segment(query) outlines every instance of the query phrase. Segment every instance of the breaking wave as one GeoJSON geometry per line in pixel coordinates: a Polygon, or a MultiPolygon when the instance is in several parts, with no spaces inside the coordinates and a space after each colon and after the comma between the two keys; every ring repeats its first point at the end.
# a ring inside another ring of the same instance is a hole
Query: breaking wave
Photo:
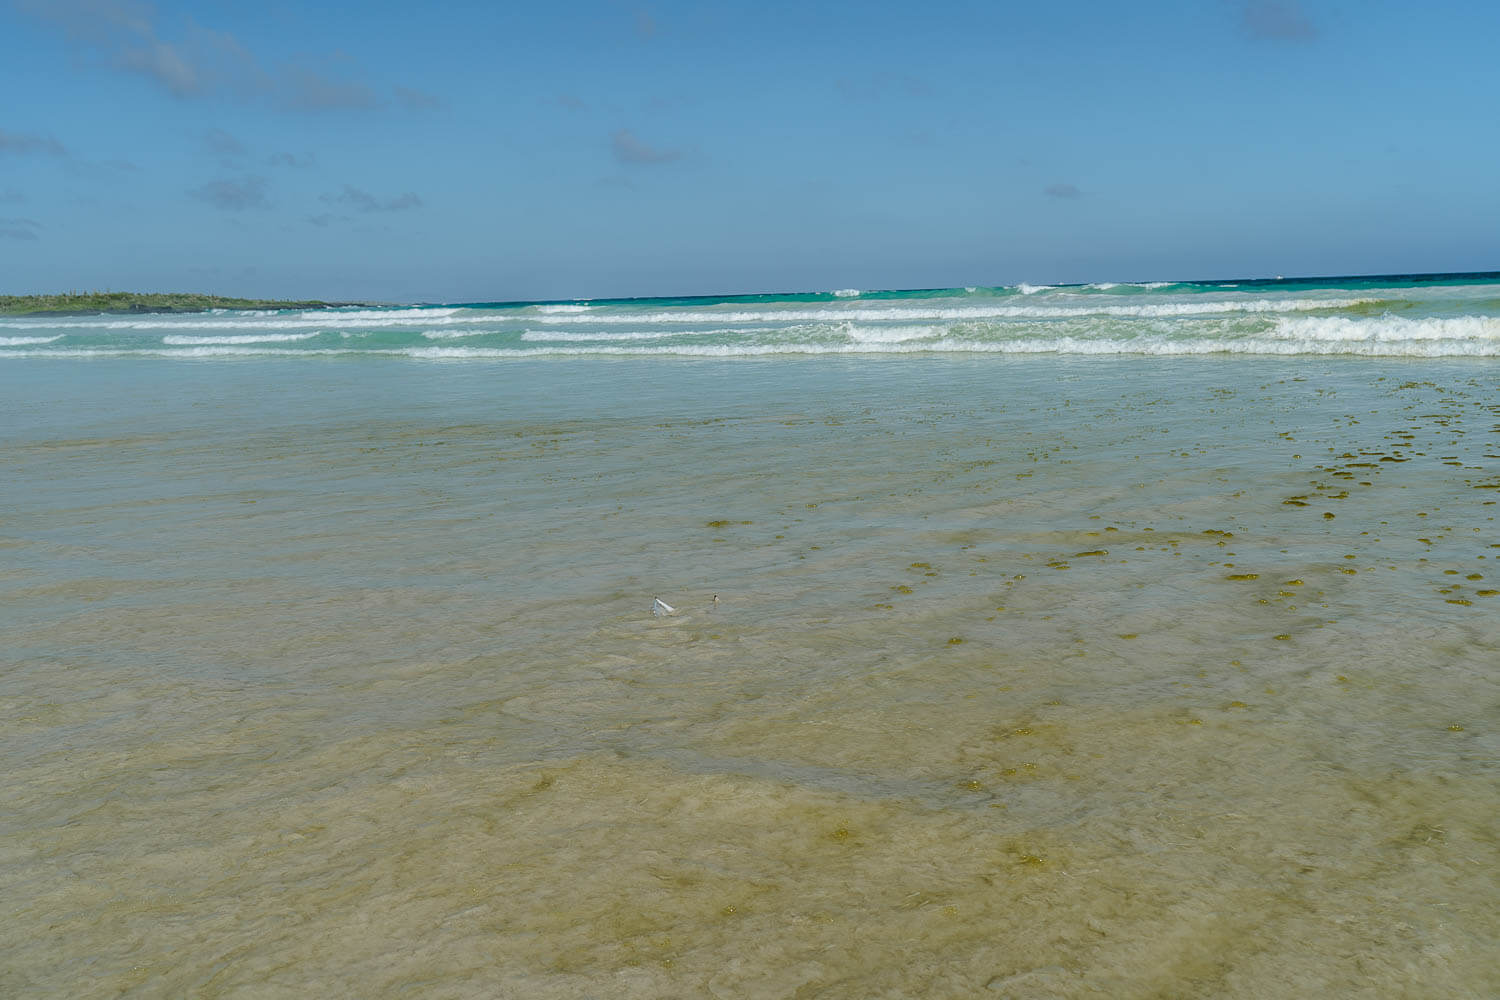
{"type": "Polygon", "coordinates": [[[176,346],[227,345],[294,342],[311,339],[319,335],[318,331],[301,334],[277,334],[271,333],[221,336],[201,336],[169,335],[162,338],[163,344],[176,346]]]}
{"type": "Polygon", "coordinates": [[[1381,357],[1500,357],[1500,299],[1496,274],[1418,280],[1382,279],[1275,286],[1155,282],[898,292],[845,289],[824,293],[711,300],[638,300],[210,313],[0,318],[0,359],[112,357],[168,358],[365,357],[455,360],[624,355],[722,358],[784,355],[937,354],[1339,355],[1381,357]]]}

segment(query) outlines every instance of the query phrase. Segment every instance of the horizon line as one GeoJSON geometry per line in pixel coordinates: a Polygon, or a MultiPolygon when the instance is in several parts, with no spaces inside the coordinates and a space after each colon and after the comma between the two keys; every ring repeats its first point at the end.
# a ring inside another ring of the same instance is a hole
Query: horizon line
{"type": "Polygon", "coordinates": [[[1264,286],[1347,281],[1396,280],[1415,282],[1493,277],[1500,280],[1500,269],[1484,270],[1317,275],[1180,279],[1101,280],[1070,282],[1020,282],[995,285],[960,285],[894,288],[772,290],[683,294],[575,297],[543,299],[494,299],[394,302],[390,305],[461,307],[503,307],[529,305],[575,304],[620,304],[645,301],[718,299],[729,300],[767,296],[796,296],[856,297],[877,294],[901,294],[948,291],[959,289],[1078,288],[1106,285],[1257,285],[1264,286]]]}

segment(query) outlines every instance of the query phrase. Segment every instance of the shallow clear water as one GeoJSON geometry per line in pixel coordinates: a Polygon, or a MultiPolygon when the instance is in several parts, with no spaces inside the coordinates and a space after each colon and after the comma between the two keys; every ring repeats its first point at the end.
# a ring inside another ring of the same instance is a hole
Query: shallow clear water
{"type": "Polygon", "coordinates": [[[437,365],[369,358],[24,360],[0,366],[0,732],[1,991],[42,996],[965,996],[1491,996],[1500,985],[1500,696],[1500,525],[1500,397],[1488,363],[1471,360],[953,356],[731,360],[558,358],[437,365]],[[652,618],[657,595],[680,613],[652,618]]]}

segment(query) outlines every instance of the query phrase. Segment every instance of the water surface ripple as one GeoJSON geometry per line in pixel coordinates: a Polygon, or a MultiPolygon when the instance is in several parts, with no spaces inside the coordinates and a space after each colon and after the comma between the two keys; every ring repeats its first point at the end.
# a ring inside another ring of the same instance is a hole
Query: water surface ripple
{"type": "Polygon", "coordinates": [[[1488,361],[1467,359],[961,356],[692,360],[665,357],[410,365],[265,357],[187,365],[132,356],[0,363],[0,633],[0,873],[0,991],[11,996],[858,997],[881,996],[1489,996],[1499,987],[1500,633],[1500,400],[1488,361]],[[680,613],[653,618],[658,595],[680,613]]]}

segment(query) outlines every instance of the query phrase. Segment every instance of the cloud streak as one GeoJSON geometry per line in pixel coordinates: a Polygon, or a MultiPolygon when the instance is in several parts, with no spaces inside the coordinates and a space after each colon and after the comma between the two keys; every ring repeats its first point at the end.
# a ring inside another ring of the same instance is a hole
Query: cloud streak
{"type": "Polygon", "coordinates": [[[269,208],[266,186],[266,178],[259,176],[248,176],[240,179],[222,179],[214,180],[188,192],[190,196],[225,211],[238,211],[269,208]]]}
{"type": "Polygon", "coordinates": [[[8,132],[0,128],[0,154],[24,155],[33,154],[66,155],[67,149],[53,137],[35,134],[8,132]]]}
{"type": "Polygon", "coordinates": [[[442,97],[416,89],[397,86],[393,88],[394,96],[398,105],[407,110],[417,111],[430,110],[438,110],[446,107],[447,103],[442,97]]]}
{"type": "Polygon", "coordinates": [[[34,241],[40,238],[38,231],[41,227],[35,220],[24,218],[8,218],[0,217],[0,239],[10,239],[26,241],[34,241]]]}
{"type": "Polygon", "coordinates": [[[282,166],[294,169],[306,169],[315,165],[316,159],[313,153],[296,154],[289,152],[283,151],[272,154],[266,162],[272,166],[282,166]]]}
{"type": "Polygon", "coordinates": [[[423,202],[417,194],[409,191],[393,197],[382,199],[349,184],[344,184],[341,191],[335,194],[322,194],[319,200],[331,205],[343,205],[355,211],[366,213],[403,211],[422,207],[423,202]]]}
{"type": "Polygon", "coordinates": [[[680,159],[683,154],[678,150],[653,147],[642,141],[630,129],[619,129],[611,135],[611,147],[615,159],[622,164],[641,165],[662,164],[680,159]]]}
{"type": "MultiPolygon", "coordinates": [[[[167,38],[151,6],[131,0],[14,0],[17,7],[60,30],[76,47],[91,53],[110,69],[144,78],[177,98],[186,100],[222,96],[267,102],[285,110],[313,112],[343,110],[372,110],[386,105],[368,85],[329,72],[314,63],[294,62],[267,68],[234,35],[189,21],[177,35],[167,38]]],[[[422,99],[437,99],[398,87],[396,99],[406,107],[429,107],[422,99]]]]}
{"type": "Polygon", "coordinates": [[[1318,37],[1318,30],[1301,9],[1299,0],[1247,0],[1242,13],[1241,28],[1251,38],[1274,41],[1310,41],[1318,37]]]}
{"type": "Polygon", "coordinates": [[[359,82],[337,79],[304,65],[294,65],[283,69],[280,79],[276,81],[272,89],[283,106],[296,111],[372,110],[381,106],[380,100],[369,87],[359,82]]]}
{"type": "Polygon", "coordinates": [[[229,159],[244,157],[248,152],[246,148],[236,137],[221,129],[214,128],[202,132],[199,137],[204,150],[214,155],[229,159]]]}
{"type": "Polygon", "coordinates": [[[115,159],[100,161],[70,158],[64,161],[64,171],[70,175],[79,177],[110,180],[118,179],[121,175],[138,172],[141,168],[132,162],[124,159],[115,159]]]}
{"type": "Polygon", "coordinates": [[[908,74],[884,72],[861,78],[841,78],[835,81],[835,87],[846,100],[857,102],[881,101],[890,98],[905,98],[928,99],[934,96],[933,86],[924,79],[908,74]]]}
{"type": "Polygon", "coordinates": [[[16,0],[16,6],[60,30],[75,46],[95,53],[108,68],[143,77],[180,98],[198,97],[232,84],[255,89],[263,75],[252,56],[233,36],[189,22],[181,38],[172,41],[162,37],[152,7],[134,0],[16,0]]]}

